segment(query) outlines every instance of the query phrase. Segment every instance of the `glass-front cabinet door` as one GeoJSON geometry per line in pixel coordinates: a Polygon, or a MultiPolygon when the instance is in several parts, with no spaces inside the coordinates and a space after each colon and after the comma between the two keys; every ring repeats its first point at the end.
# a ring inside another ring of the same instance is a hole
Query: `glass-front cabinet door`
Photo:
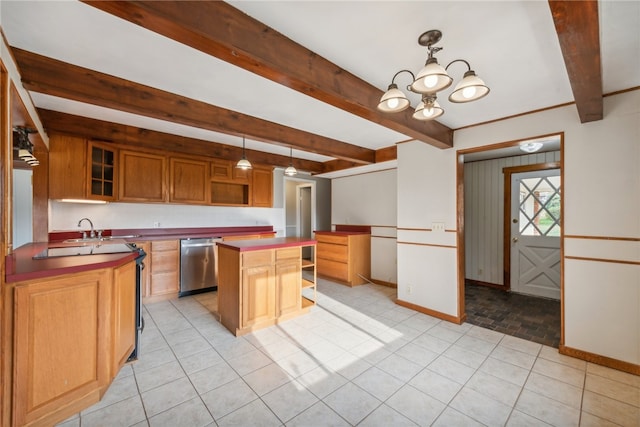
{"type": "Polygon", "coordinates": [[[117,195],[115,193],[116,189],[115,178],[117,175],[115,169],[116,150],[108,145],[91,141],[89,144],[88,157],[89,171],[88,188],[88,197],[94,199],[113,201],[117,195]]]}

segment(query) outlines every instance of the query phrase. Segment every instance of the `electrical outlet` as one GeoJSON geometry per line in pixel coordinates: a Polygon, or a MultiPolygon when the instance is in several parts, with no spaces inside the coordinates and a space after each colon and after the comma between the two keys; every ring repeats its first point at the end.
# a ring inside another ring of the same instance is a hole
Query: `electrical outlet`
{"type": "Polygon", "coordinates": [[[433,222],[431,227],[432,231],[437,232],[444,232],[445,230],[445,223],[443,222],[433,222]]]}
{"type": "Polygon", "coordinates": [[[153,227],[156,228],[160,228],[160,222],[156,221],[154,222],[153,223],[153,227]]]}

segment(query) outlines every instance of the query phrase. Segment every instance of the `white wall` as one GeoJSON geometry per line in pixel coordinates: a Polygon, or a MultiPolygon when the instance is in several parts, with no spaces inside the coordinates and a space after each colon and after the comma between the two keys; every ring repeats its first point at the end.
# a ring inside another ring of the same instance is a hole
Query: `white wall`
{"type": "Polygon", "coordinates": [[[446,230],[456,230],[456,159],[454,150],[442,150],[420,142],[411,142],[398,145],[398,299],[450,316],[457,317],[458,292],[457,285],[457,272],[456,233],[452,231],[432,231],[433,223],[443,223],[446,230]]]}
{"type": "Polygon", "coordinates": [[[397,187],[396,168],[375,172],[370,172],[352,176],[332,179],[331,224],[341,224],[372,225],[371,247],[371,279],[396,284],[397,280],[396,239],[397,187]]]}
{"type": "Polygon", "coordinates": [[[33,220],[32,209],[33,192],[32,179],[32,170],[13,169],[13,174],[13,238],[13,247],[17,248],[32,241],[33,220]]]}

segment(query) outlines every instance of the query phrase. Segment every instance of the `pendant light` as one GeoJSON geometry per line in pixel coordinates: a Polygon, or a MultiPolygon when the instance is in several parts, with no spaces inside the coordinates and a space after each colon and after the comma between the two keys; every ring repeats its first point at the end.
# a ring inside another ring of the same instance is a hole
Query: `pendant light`
{"type": "Polygon", "coordinates": [[[297,170],[296,169],[293,165],[292,160],[292,147],[290,147],[290,162],[288,167],[284,170],[285,175],[290,176],[294,176],[297,174],[297,170]]]}
{"type": "Polygon", "coordinates": [[[246,159],[245,150],[245,138],[243,135],[243,142],[242,149],[243,147],[242,154],[242,158],[237,162],[236,167],[243,170],[247,170],[252,168],[252,166],[250,162],[246,159]]]}

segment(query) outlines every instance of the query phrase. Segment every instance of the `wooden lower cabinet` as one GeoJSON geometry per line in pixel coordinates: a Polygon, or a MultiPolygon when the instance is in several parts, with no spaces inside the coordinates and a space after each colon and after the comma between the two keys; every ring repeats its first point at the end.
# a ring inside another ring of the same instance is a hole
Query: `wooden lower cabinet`
{"type": "Polygon", "coordinates": [[[278,248],[240,252],[220,245],[218,249],[220,267],[219,274],[218,293],[219,313],[221,317],[221,323],[236,335],[241,335],[305,313],[311,305],[302,305],[301,247],[278,248]]]}
{"type": "Polygon", "coordinates": [[[251,328],[265,324],[272,323],[276,317],[275,303],[276,299],[275,274],[275,270],[273,264],[253,267],[242,269],[242,310],[241,323],[243,328],[251,328]]]}
{"type": "Polygon", "coordinates": [[[180,271],[180,240],[163,240],[150,242],[150,249],[145,265],[149,270],[149,279],[148,294],[145,298],[143,302],[148,303],[177,296],[179,291],[180,271]]]}
{"type": "Polygon", "coordinates": [[[366,283],[371,274],[371,239],[370,234],[362,233],[350,234],[344,233],[322,232],[316,232],[317,248],[317,273],[322,276],[330,278],[341,283],[353,286],[366,283]]]}
{"type": "Polygon", "coordinates": [[[109,385],[133,349],[135,341],[135,260],[115,269],[106,269],[11,284],[14,290],[13,323],[13,367],[12,426],[50,426],[99,401],[109,385]]]}
{"type": "Polygon", "coordinates": [[[135,337],[137,329],[136,318],[136,262],[114,269],[112,292],[112,316],[111,331],[112,335],[111,344],[111,354],[110,379],[114,378],[130,356],[135,346],[135,337]]]}
{"type": "Polygon", "coordinates": [[[275,266],[277,310],[276,316],[281,317],[298,312],[301,308],[301,291],[302,287],[301,264],[301,247],[293,248],[281,249],[276,252],[276,262],[275,266]]]}

